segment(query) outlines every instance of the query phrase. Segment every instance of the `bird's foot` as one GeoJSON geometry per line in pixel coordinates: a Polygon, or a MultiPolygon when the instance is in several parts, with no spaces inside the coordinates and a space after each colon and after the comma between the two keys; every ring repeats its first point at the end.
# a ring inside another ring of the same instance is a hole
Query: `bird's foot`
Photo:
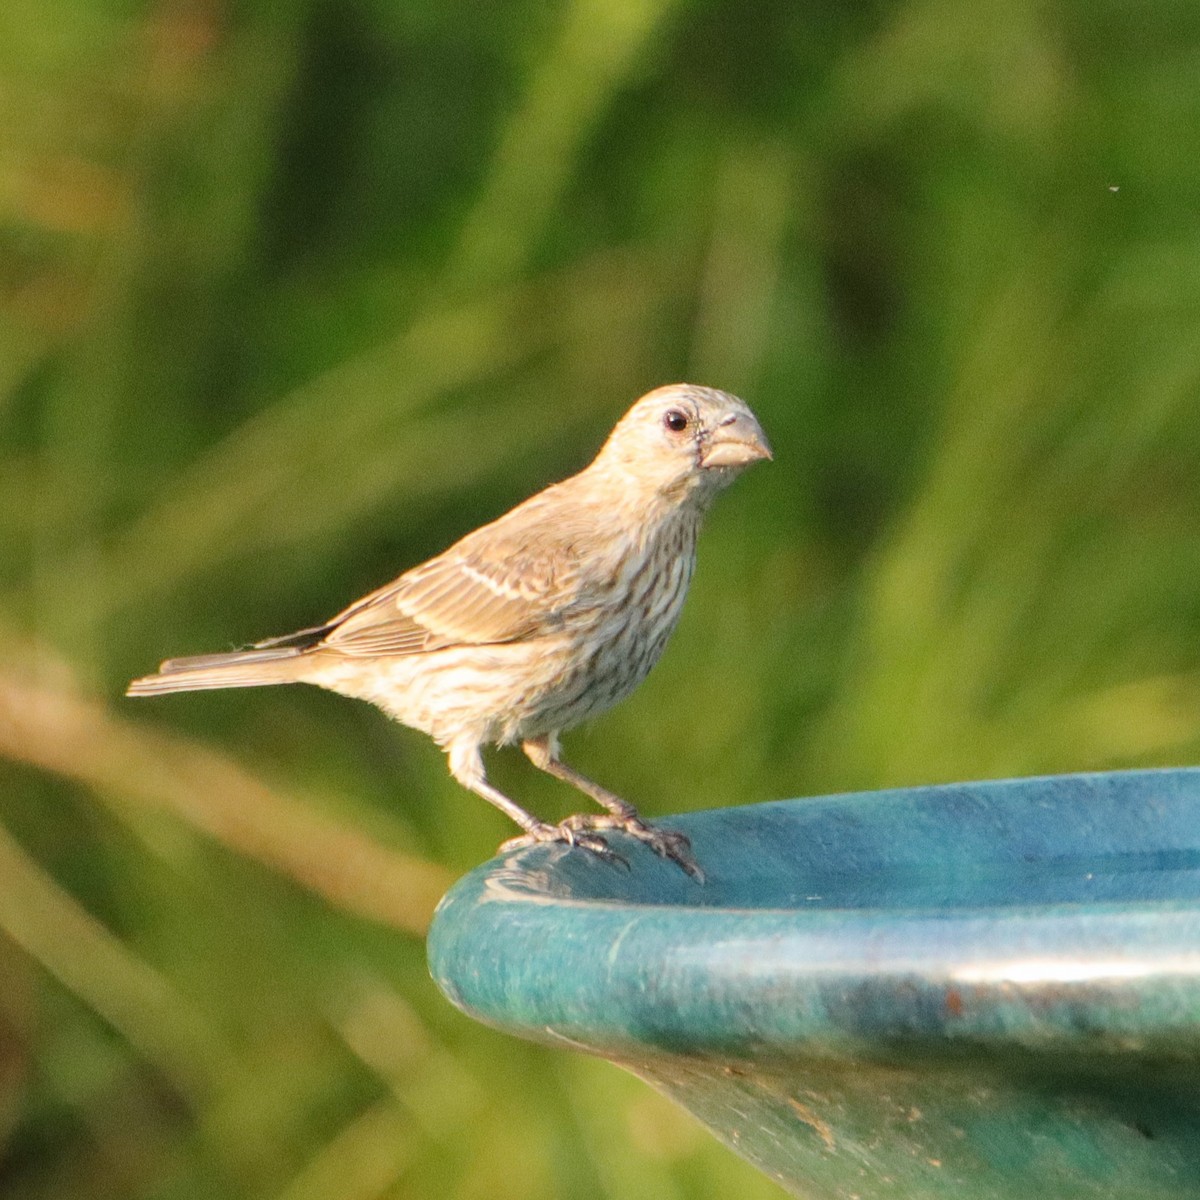
{"type": "Polygon", "coordinates": [[[662,858],[672,861],[697,882],[702,884],[706,881],[704,873],[692,854],[690,840],[682,832],[658,828],[646,822],[635,813],[623,817],[610,814],[581,814],[566,818],[562,825],[577,831],[606,830],[619,830],[643,842],[662,858]]]}
{"type": "Polygon", "coordinates": [[[522,835],[508,839],[498,848],[502,852],[547,843],[563,843],[569,846],[585,849],[607,863],[629,869],[629,861],[613,850],[602,836],[587,829],[575,826],[569,820],[556,825],[543,823],[535,826],[522,835]]]}

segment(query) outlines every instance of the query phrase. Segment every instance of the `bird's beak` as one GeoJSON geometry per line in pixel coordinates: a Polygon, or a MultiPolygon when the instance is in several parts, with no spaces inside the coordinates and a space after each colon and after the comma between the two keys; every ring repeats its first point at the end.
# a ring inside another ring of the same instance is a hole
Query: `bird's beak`
{"type": "Polygon", "coordinates": [[[721,421],[711,435],[701,454],[701,465],[705,468],[721,468],[744,467],[760,460],[771,460],[773,456],[769,445],[759,424],[749,413],[731,413],[721,421]]]}

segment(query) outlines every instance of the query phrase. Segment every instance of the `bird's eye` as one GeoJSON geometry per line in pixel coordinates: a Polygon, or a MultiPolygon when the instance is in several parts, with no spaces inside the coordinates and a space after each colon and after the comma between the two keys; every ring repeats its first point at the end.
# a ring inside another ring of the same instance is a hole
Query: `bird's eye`
{"type": "Polygon", "coordinates": [[[686,413],[678,409],[673,408],[667,411],[664,415],[663,422],[666,428],[675,433],[683,432],[689,426],[689,418],[686,413]]]}

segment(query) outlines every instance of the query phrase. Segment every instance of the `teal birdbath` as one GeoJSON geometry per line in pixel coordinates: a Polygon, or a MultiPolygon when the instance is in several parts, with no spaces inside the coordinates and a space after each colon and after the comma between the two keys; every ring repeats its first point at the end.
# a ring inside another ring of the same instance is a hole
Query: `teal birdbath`
{"type": "Polygon", "coordinates": [[[620,845],[630,871],[554,845],[523,849],[483,866],[457,884],[440,906],[428,941],[432,972],[445,994],[468,1014],[518,1035],[603,1056],[629,1069],[692,1111],[727,1144],[797,1195],[812,1198],[1118,1198],[1200,1197],[1200,769],[1179,769],[1025,779],[834,796],[693,813],[667,822],[686,831],[709,880],[701,887],[638,844],[620,845]]]}

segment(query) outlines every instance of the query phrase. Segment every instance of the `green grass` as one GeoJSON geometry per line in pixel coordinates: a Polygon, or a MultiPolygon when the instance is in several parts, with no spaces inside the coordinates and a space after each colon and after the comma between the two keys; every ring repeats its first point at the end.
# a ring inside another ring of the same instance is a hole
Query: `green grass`
{"type": "MultiPolygon", "coordinates": [[[[15,1200],[300,1200],[770,1197],[779,1193],[645,1087],[604,1064],[523,1045],[466,1021],[427,980],[420,934],[439,891],[508,834],[501,817],[450,782],[437,749],[366,707],[303,689],[126,702],[122,685],[168,655],[219,649],[315,622],[586,459],[636,394],[680,377],[736,390],[754,405],[777,451],[713,511],[690,604],[667,657],[635,698],[567,743],[577,763],[653,813],[866,786],[1197,760],[1200,732],[1200,9],[1184,0],[768,5],[716,0],[578,0],[573,4],[143,4],[121,0],[9,0],[0,19],[0,1193],[15,1200]]],[[[500,785],[548,816],[572,802],[556,784],[499,755],[500,785]]]]}

